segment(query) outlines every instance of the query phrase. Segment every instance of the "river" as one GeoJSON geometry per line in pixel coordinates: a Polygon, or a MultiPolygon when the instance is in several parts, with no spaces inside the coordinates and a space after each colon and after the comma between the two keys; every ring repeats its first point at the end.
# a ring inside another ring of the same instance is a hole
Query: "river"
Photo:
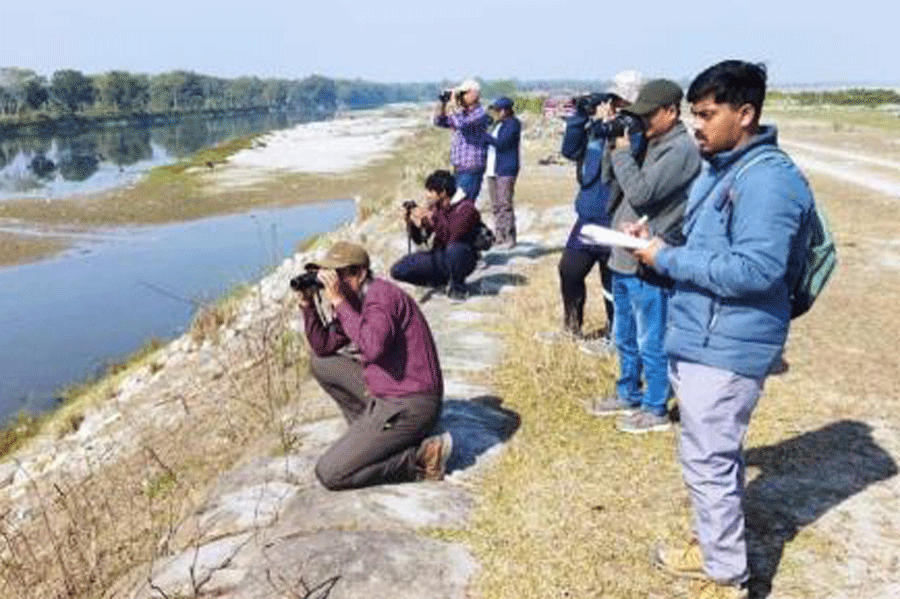
{"type": "Polygon", "coordinates": [[[125,125],[109,126],[81,133],[48,135],[14,136],[0,139],[0,199],[27,197],[56,198],[107,190],[131,182],[152,167],[173,162],[204,148],[232,138],[286,128],[309,119],[298,114],[282,113],[264,113],[226,117],[189,117],[175,123],[147,126],[125,125]]]}
{"type": "Polygon", "coordinates": [[[256,282],[266,271],[294,252],[297,242],[314,234],[329,231],[354,217],[355,205],[350,199],[214,217],[170,225],[123,228],[92,233],[67,252],[43,261],[0,269],[0,419],[24,410],[35,414],[54,408],[61,387],[101,374],[105,366],[133,352],[150,339],[170,340],[186,330],[199,303],[217,298],[244,282],[256,282]]]}

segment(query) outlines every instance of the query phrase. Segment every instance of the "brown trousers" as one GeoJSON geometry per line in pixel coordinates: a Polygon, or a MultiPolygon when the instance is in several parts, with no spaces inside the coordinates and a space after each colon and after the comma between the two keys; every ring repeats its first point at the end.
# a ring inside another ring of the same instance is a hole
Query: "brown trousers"
{"type": "Polygon", "coordinates": [[[321,456],[315,468],[316,476],[325,487],[331,490],[350,489],[386,483],[407,482],[420,479],[422,472],[416,460],[419,445],[436,425],[440,414],[442,398],[436,395],[417,395],[394,399],[373,398],[364,384],[362,364],[345,356],[337,355],[326,357],[312,356],[310,364],[311,372],[322,387],[337,403],[349,425],[348,430],[321,456]]]}
{"type": "Polygon", "coordinates": [[[487,179],[488,191],[492,206],[491,206],[494,216],[494,225],[496,238],[498,243],[510,242],[515,243],[516,239],[516,232],[513,199],[516,176],[489,176],[487,179]]]}

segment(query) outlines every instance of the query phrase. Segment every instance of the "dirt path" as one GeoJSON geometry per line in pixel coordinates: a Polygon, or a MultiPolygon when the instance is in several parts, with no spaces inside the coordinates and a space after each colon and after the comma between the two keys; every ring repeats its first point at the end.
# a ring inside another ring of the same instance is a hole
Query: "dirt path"
{"type": "Polygon", "coordinates": [[[781,143],[808,175],[818,200],[827,206],[839,252],[839,267],[820,301],[809,315],[793,322],[787,353],[790,369],[782,376],[770,378],[751,431],[749,448],[748,521],[754,536],[753,550],[762,570],[771,568],[773,599],[826,598],[888,599],[900,596],[900,523],[895,516],[900,499],[900,417],[896,409],[900,388],[900,362],[893,348],[900,331],[895,307],[900,300],[900,226],[896,214],[900,190],[900,163],[877,149],[897,143],[895,133],[867,131],[872,148],[849,149],[845,138],[838,143],[833,132],[805,133],[796,140],[786,133],[781,143]]]}
{"type": "Polygon", "coordinates": [[[900,162],[812,143],[795,141],[786,138],[781,144],[790,153],[801,167],[861,186],[895,198],[900,198],[900,162]]]}

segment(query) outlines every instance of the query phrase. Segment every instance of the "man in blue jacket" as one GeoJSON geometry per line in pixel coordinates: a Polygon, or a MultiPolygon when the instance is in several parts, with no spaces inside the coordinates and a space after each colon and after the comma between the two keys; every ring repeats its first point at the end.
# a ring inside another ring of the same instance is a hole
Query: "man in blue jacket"
{"type": "MultiPolygon", "coordinates": [[[[787,155],[777,149],[776,128],[758,124],[767,82],[764,66],[728,59],[701,72],[692,83],[687,94],[695,120],[695,134],[705,165],[692,188],[686,208],[681,246],[653,237],[648,248],[635,253],[640,261],[675,280],[675,290],[669,304],[669,329],[665,346],[670,358],[670,380],[679,399],[681,419],[680,454],[684,478],[693,506],[696,539],[683,548],[657,547],[655,557],[659,566],[673,574],[699,579],[698,597],[746,598],[749,575],[742,498],[744,491],[743,440],[770,366],[780,357],[788,332],[791,313],[791,292],[802,271],[813,199],[805,179],[787,155]]],[[[631,226],[632,233],[643,234],[642,227],[631,226]]]]}
{"type": "Polygon", "coordinates": [[[488,142],[485,174],[494,217],[495,246],[514,248],[516,241],[516,232],[513,202],[514,186],[520,167],[519,151],[521,130],[521,123],[514,113],[513,102],[509,97],[499,97],[490,107],[498,113],[498,120],[492,127],[487,138],[488,142]]]}

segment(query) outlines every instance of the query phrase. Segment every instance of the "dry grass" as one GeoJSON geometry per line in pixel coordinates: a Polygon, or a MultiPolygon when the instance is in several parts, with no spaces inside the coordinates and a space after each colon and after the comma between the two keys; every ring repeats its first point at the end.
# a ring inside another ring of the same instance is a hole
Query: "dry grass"
{"type": "Polygon", "coordinates": [[[192,320],[188,333],[192,341],[198,346],[207,340],[214,344],[218,344],[221,331],[234,323],[242,301],[250,292],[249,286],[242,285],[230,291],[226,296],[215,301],[199,307],[192,320]]]}
{"type": "MultiPolygon", "coordinates": [[[[242,349],[209,369],[195,368],[180,375],[190,379],[187,390],[161,390],[148,405],[120,406],[119,413],[135,436],[132,451],[121,453],[115,462],[85,465],[90,469],[86,477],[64,475],[53,481],[33,481],[28,496],[39,501],[38,510],[22,524],[0,519],[0,596],[53,597],[61,590],[66,597],[90,598],[100,596],[112,583],[133,568],[175,548],[175,528],[202,500],[209,486],[252,447],[262,451],[269,445],[280,453],[289,451],[294,441],[287,430],[285,406],[299,399],[301,386],[307,377],[307,357],[298,336],[288,328],[286,318],[276,317],[246,332],[242,349]],[[176,419],[165,416],[171,410],[180,412],[176,419]]],[[[322,418],[322,406],[311,404],[298,410],[295,419],[322,418]]],[[[69,413],[59,413],[54,420],[63,428],[69,413]]],[[[88,393],[102,393],[103,384],[88,393]]]]}
{"type": "Polygon", "coordinates": [[[829,105],[824,106],[792,107],[774,105],[765,109],[764,118],[784,119],[794,123],[802,123],[806,121],[814,121],[825,124],[832,132],[848,132],[870,130],[895,134],[900,131],[900,119],[896,113],[887,111],[858,107],[845,107],[829,105]]]}
{"type": "MultiPolygon", "coordinates": [[[[663,592],[670,584],[652,572],[647,561],[648,546],[657,536],[674,535],[685,521],[685,505],[680,499],[680,478],[673,454],[674,432],[637,437],[616,432],[613,419],[598,419],[585,413],[584,400],[611,392],[617,368],[613,361],[587,357],[573,344],[537,347],[532,337],[536,331],[560,326],[556,265],[550,259],[527,273],[529,285],[516,293],[507,309],[513,320],[504,330],[508,355],[495,373],[496,388],[506,407],[520,413],[523,424],[496,466],[483,480],[481,502],[473,528],[463,536],[473,546],[483,567],[476,583],[479,596],[528,598],[567,597],[647,597],[649,592],[663,592]]],[[[588,290],[597,309],[598,288],[588,290]]],[[[587,322],[588,330],[602,323],[587,322]]]]}

